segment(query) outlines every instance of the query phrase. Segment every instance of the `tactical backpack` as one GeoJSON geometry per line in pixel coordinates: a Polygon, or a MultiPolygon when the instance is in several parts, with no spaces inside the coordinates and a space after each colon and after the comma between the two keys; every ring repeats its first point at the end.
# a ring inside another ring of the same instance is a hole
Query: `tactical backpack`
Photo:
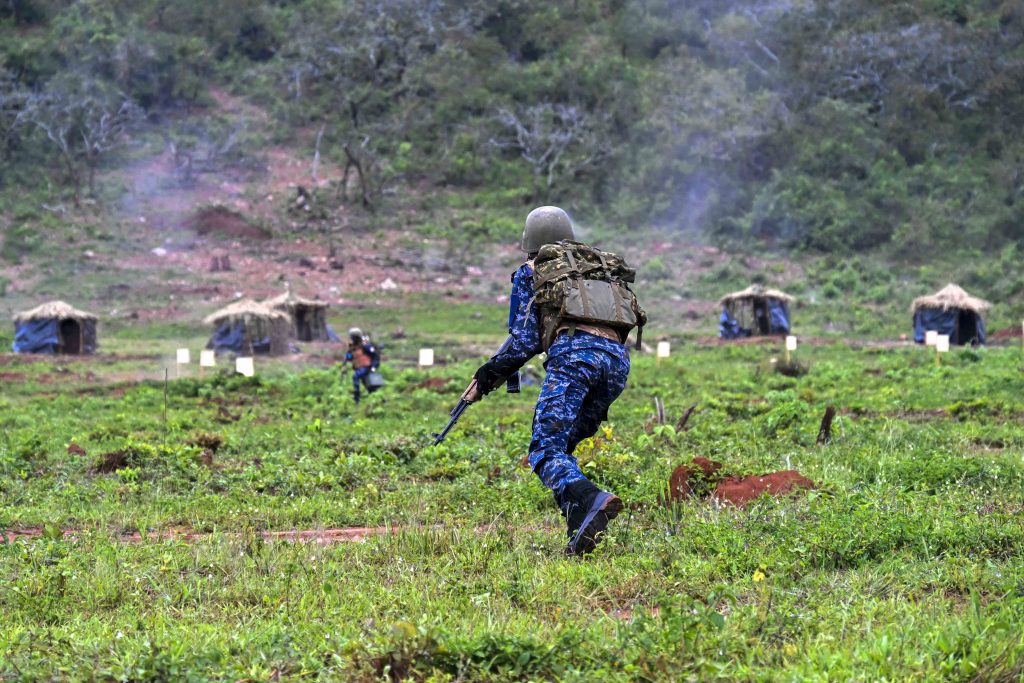
{"type": "Polygon", "coordinates": [[[623,343],[633,328],[638,328],[636,344],[638,350],[641,345],[642,329],[648,319],[629,284],[635,281],[635,270],[629,267],[621,256],[600,250],[576,241],[567,240],[543,246],[534,260],[534,302],[541,308],[541,344],[544,351],[552,344],[559,329],[568,325],[572,329],[573,323],[590,324],[613,328],[618,334],[623,343]]]}

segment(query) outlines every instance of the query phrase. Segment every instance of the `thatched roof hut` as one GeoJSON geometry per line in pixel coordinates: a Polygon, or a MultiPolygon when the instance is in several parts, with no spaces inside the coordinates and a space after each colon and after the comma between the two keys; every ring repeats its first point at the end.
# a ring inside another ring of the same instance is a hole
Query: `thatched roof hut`
{"type": "Polygon", "coordinates": [[[15,337],[13,348],[14,352],[38,353],[90,354],[94,352],[96,347],[96,332],[98,319],[95,315],[75,308],[63,301],[55,300],[20,313],[14,317],[15,327],[15,337]]]}
{"type": "Polygon", "coordinates": [[[970,311],[980,314],[989,311],[993,305],[989,302],[970,295],[958,285],[950,283],[933,295],[919,297],[913,300],[911,311],[913,313],[921,309],[937,309],[946,310],[954,308],[970,311]]]}
{"type": "Polygon", "coordinates": [[[780,290],[762,287],[764,286],[756,284],[750,286],[746,289],[731,293],[721,298],[719,304],[724,307],[738,302],[751,301],[758,299],[775,299],[789,304],[795,301],[794,297],[780,290]]]}
{"type": "Polygon", "coordinates": [[[911,310],[913,316],[914,338],[919,343],[924,343],[927,332],[933,330],[942,335],[948,335],[952,345],[979,344],[985,343],[985,327],[982,315],[993,307],[989,302],[970,295],[960,287],[954,284],[948,284],[935,294],[914,299],[911,310]]]}
{"type": "Polygon", "coordinates": [[[747,288],[722,297],[719,302],[722,307],[719,336],[725,339],[732,339],[760,335],[788,334],[790,330],[789,304],[795,301],[794,297],[780,290],[768,288],[755,284],[747,288]]]}
{"type": "Polygon", "coordinates": [[[207,347],[222,352],[230,351],[242,354],[257,354],[280,355],[288,352],[287,339],[290,319],[287,314],[250,299],[241,299],[204,318],[204,323],[216,326],[207,347]]]}
{"type": "Polygon", "coordinates": [[[84,321],[98,321],[97,316],[75,308],[61,300],[54,300],[15,315],[14,321],[18,322],[48,319],[68,319],[84,321]]]}
{"type": "Polygon", "coordinates": [[[326,314],[328,306],[326,302],[304,298],[296,294],[289,289],[281,295],[265,301],[264,305],[287,314],[291,318],[292,336],[301,341],[328,341],[332,339],[326,323],[326,314]]]}

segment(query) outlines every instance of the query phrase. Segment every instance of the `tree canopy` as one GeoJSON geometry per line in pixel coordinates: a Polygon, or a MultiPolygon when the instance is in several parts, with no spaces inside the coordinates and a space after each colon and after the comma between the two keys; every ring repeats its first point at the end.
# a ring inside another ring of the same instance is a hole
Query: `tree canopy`
{"type": "MultiPolygon", "coordinates": [[[[1022,204],[1024,89],[1024,0],[603,0],[343,0],[209,0],[204,2],[16,0],[0,6],[0,148],[6,168],[49,163],[77,188],[99,168],[120,139],[165,125],[168,114],[208,106],[207,89],[222,86],[269,110],[287,131],[318,129],[317,144],[346,168],[345,196],[366,210],[386,210],[388,193],[407,186],[500,190],[524,203],[557,201],[594,220],[636,228],[696,231],[727,241],[840,253],[884,247],[911,254],[952,247],[997,249],[1024,236],[1022,204]]],[[[10,171],[0,170],[0,183],[11,183],[10,171]]]]}

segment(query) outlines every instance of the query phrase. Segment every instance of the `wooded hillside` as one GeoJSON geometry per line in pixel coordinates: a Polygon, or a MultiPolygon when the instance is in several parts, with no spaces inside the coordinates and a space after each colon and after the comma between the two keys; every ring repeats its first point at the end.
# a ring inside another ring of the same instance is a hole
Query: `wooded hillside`
{"type": "Polygon", "coordinates": [[[722,240],[842,253],[882,247],[910,257],[959,247],[987,251],[1011,246],[1023,236],[1024,3],[1019,0],[819,0],[523,0],[448,2],[441,0],[211,0],[202,2],[11,0],[0,5],[0,192],[8,195],[48,177],[58,192],[79,198],[95,192],[96,173],[115,164],[138,137],[160,135],[180,161],[182,182],[221,163],[241,163],[256,143],[229,125],[189,123],[187,114],[210,108],[209,87],[225,88],[272,113],[280,141],[306,130],[313,146],[347,168],[343,200],[368,211],[387,211],[391,196],[443,186],[510,206],[557,200],[598,225],[701,231],[722,240]]]}

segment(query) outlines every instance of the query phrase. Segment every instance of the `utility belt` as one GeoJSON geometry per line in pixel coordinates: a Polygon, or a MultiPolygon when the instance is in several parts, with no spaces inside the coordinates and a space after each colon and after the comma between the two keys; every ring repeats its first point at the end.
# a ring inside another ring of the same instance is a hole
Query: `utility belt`
{"type": "Polygon", "coordinates": [[[621,344],[623,341],[619,333],[610,327],[584,323],[571,323],[561,326],[557,329],[555,335],[556,337],[564,332],[568,332],[570,337],[577,331],[584,332],[616,342],[621,344]]]}

